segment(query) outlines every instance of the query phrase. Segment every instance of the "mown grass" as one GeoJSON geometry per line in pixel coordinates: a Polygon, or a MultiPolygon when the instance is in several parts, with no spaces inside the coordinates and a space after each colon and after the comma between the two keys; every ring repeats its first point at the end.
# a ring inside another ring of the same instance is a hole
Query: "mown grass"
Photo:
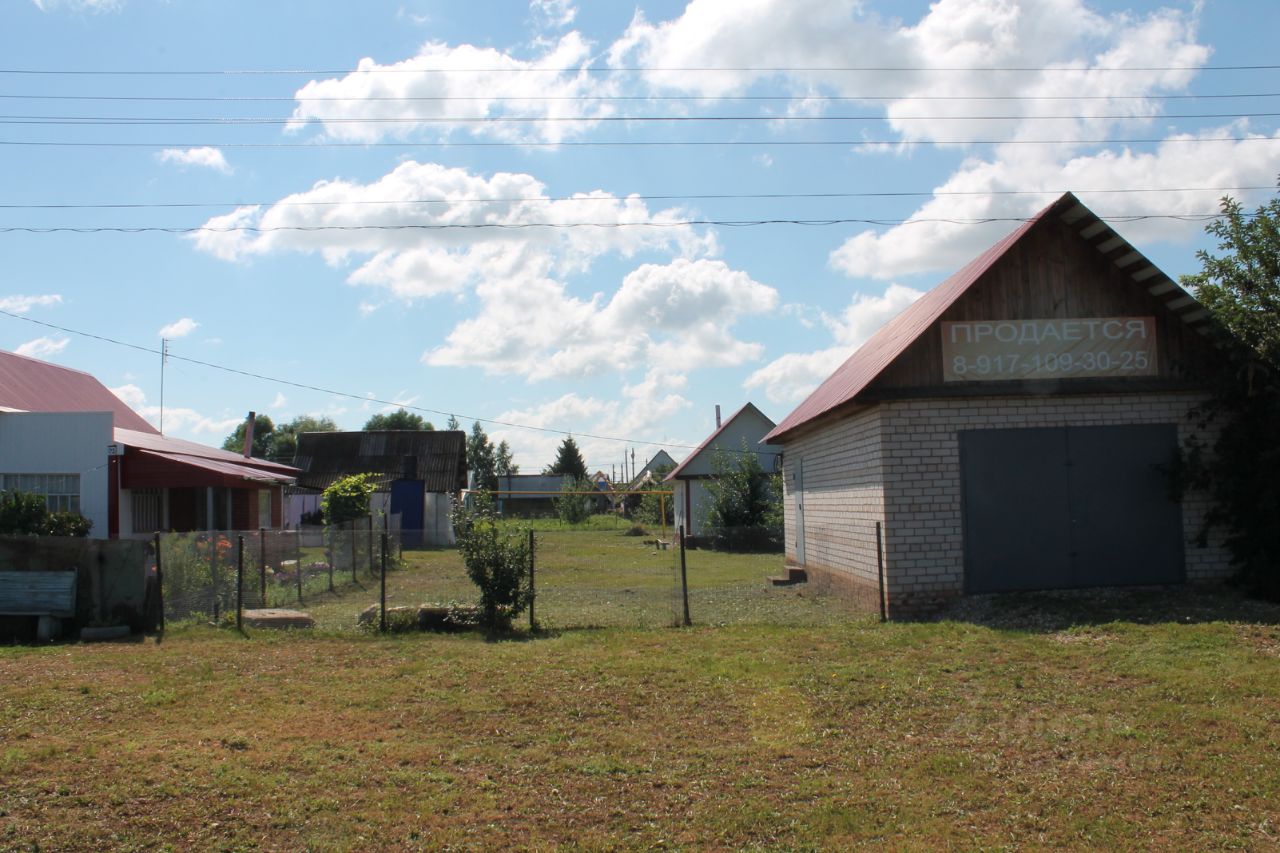
{"type": "MultiPolygon", "coordinates": [[[[551,528],[535,531],[536,619],[546,629],[598,627],[658,627],[679,624],[683,619],[679,547],[659,548],[653,537],[625,536],[625,528],[587,525],[576,528],[551,528]]],[[[693,624],[809,624],[847,620],[850,611],[842,600],[802,589],[773,588],[766,577],[782,572],[781,554],[727,554],[703,549],[687,551],[685,564],[693,624]]],[[[455,548],[405,550],[400,567],[388,575],[387,606],[474,603],[478,597],[455,548]]],[[[303,606],[324,630],[355,630],[358,613],[379,599],[378,581],[361,562],[353,578],[350,569],[336,573],[336,592],[314,587],[305,594],[303,606]]],[[[272,601],[294,607],[287,593],[272,601]]]]}
{"type": "Polygon", "coordinates": [[[231,633],[195,627],[141,643],[0,649],[0,847],[55,849],[845,849],[860,845],[894,848],[1254,849],[1275,846],[1280,828],[1280,609],[1234,610],[1229,597],[1195,621],[1120,621],[1028,630],[960,622],[888,625],[858,619],[831,625],[568,631],[498,643],[476,636],[231,633]]]}

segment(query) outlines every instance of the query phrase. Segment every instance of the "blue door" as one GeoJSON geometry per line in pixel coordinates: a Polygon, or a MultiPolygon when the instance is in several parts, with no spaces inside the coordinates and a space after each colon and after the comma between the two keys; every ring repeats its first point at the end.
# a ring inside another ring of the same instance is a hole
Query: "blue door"
{"type": "Polygon", "coordinates": [[[392,482],[390,511],[393,515],[400,514],[402,540],[405,547],[421,547],[424,524],[424,482],[420,480],[397,480],[392,482]]]}

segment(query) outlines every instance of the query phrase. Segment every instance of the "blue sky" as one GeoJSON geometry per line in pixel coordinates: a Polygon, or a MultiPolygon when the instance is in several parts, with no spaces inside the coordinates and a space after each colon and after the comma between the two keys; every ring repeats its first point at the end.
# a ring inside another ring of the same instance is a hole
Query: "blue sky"
{"type": "Polygon", "coordinates": [[[255,379],[174,358],[163,387],[166,433],[216,445],[251,408],[280,421],[311,412],[354,430],[389,401],[420,408],[439,427],[451,412],[509,442],[528,473],[551,462],[562,429],[575,433],[591,467],[610,471],[633,446],[640,462],[662,446],[679,460],[712,429],[715,403],[730,412],[749,399],[778,421],[881,323],[1067,188],[1104,217],[1155,216],[1115,226],[1171,276],[1195,271],[1204,225],[1168,217],[1213,212],[1224,193],[1254,205],[1271,196],[1280,165],[1280,85],[1273,63],[1280,8],[1275,2],[1129,3],[990,0],[896,3],[847,0],[761,0],[576,4],[567,0],[286,4],[181,0],[7,0],[1,33],[0,228],[0,292],[0,346],[92,372],[155,423],[160,417],[160,337],[175,355],[285,381],[255,379]]]}

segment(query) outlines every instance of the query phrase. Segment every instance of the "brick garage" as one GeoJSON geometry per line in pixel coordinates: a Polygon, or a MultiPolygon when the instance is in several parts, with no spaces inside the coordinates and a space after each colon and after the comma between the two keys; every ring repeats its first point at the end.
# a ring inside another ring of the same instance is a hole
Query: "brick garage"
{"type": "Polygon", "coordinates": [[[1218,580],[1231,573],[1222,543],[1193,544],[1207,507],[1205,496],[1187,495],[1177,504],[1168,494],[1163,467],[1199,426],[1188,414],[1206,395],[1197,368],[1216,356],[1203,333],[1209,313],[1069,193],[917,301],[878,332],[764,439],[783,446],[787,559],[818,583],[834,586],[892,617],[922,616],[964,593],[1218,580]]]}

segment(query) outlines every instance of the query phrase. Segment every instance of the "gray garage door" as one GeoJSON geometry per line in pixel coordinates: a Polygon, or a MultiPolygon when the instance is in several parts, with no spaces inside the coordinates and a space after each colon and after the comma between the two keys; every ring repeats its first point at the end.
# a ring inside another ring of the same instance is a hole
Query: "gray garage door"
{"type": "Polygon", "coordinates": [[[978,592],[1122,585],[1179,583],[1184,579],[1181,509],[1170,497],[1160,468],[1171,461],[1176,451],[1176,426],[1156,425],[965,431],[960,432],[964,526],[966,591],[978,592]]]}

